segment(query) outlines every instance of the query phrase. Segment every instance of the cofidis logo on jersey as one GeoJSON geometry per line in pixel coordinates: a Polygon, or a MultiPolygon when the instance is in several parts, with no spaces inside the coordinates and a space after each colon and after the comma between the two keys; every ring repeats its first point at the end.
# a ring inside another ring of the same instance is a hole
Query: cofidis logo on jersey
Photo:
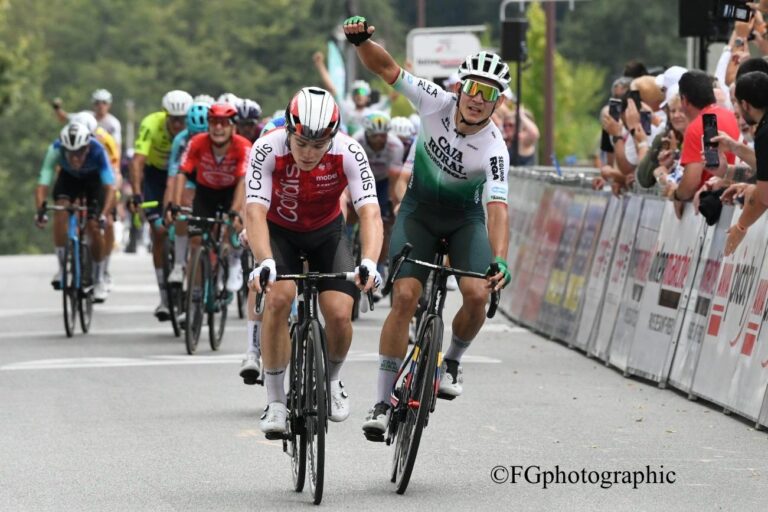
{"type": "Polygon", "coordinates": [[[358,167],[358,168],[362,182],[362,191],[368,191],[373,190],[375,186],[374,176],[371,170],[369,162],[366,154],[360,145],[354,143],[350,143],[347,148],[349,152],[353,157],[358,167]]]}

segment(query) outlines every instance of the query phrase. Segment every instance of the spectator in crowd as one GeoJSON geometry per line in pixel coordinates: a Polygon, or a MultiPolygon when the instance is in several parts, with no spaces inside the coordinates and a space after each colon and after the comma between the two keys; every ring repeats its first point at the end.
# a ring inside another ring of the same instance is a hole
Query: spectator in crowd
{"type": "Polygon", "coordinates": [[[502,133],[509,152],[509,161],[511,166],[531,166],[535,165],[536,157],[536,146],[540,137],[540,133],[531,115],[526,109],[521,107],[520,117],[521,121],[519,132],[519,148],[515,137],[516,129],[516,114],[514,110],[504,114],[502,124],[502,133]]]}
{"type": "Polygon", "coordinates": [[[643,63],[636,59],[632,59],[626,63],[624,69],[623,76],[628,77],[632,79],[647,75],[648,75],[648,71],[646,67],[643,63]]]}
{"type": "MultiPolygon", "coordinates": [[[[602,164],[613,166],[615,161],[613,144],[611,142],[610,136],[603,126],[601,131],[600,150],[602,154],[600,159],[602,164]]],[[[620,77],[613,81],[611,88],[611,98],[618,99],[623,97],[629,90],[632,79],[627,77],[620,77]]],[[[608,114],[608,104],[601,109],[600,118],[608,114]]]]}
{"type": "MultiPolygon", "coordinates": [[[[653,139],[650,149],[637,167],[636,178],[639,185],[649,189],[659,182],[661,195],[670,198],[682,176],[682,169],[679,165],[680,157],[680,150],[689,121],[682,109],[681,101],[677,93],[670,100],[665,102],[665,108],[667,119],[667,125],[665,131],[659,134],[653,139]]],[[[672,90],[673,94],[676,86],[672,90]]]]}
{"type": "MultiPolygon", "coordinates": [[[[115,116],[110,113],[113,98],[111,93],[105,89],[97,89],[92,94],[91,99],[93,108],[92,113],[96,119],[99,126],[112,136],[117,145],[118,149],[121,149],[122,141],[121,123],[115,116]]],[[[52,103],[56,115],[61,123],[68,123],[72,115],[64,110],[62,106],[62,102],[60,98],[55,98],[52,103]]]]}
{"type": "MultiPolygon", "coordinates": [[[[756,170],[757,183],[753,185],[738,184],[730,187],[723,195],[723,202],[732,201],[734,196],[739,195],[744,197],[744,209],[738,221],[729,229],[724,252],[726,256],[733,254],[745,235],[747,230],[768,208],[768,120],[765,115],[768,108],[768,74],[758,71],[753,71],[742,75],[737,80],[735,93],[737,104],[742,116],[747,123],[756,127],[754,139],[754,161],[750,162],[756,170]]],[[[743,160],[750,161],[749,157],[743,160]]]]}
{"type": "MultiPolygon", "coordinates": [[[[683,168],[683,175],[677,188],[673,194],[677,214],[681,216],[684,202],[692,200],[697,191],[714,174],[705,168],[702,143],[703,135],[703,114],[714,114],[717,118],[718,129],[724,132],[730,137],[735,140],[739,138],[739,127],[733,112],[716,105],[711,76],[701,71],[687,71],[680,79],[678,86],[682,109],[690,122],[684,134],[682,151],[680,164],[683,168]]],[[[733,164],[735,160],[734,154],[730,151],[725,154],[728,164],[733,164]]]]}

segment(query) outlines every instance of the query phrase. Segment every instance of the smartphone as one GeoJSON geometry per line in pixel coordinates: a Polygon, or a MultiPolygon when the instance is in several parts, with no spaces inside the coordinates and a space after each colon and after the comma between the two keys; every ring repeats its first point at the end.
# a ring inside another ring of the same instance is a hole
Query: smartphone
{"type": "Polygon", "coordinates": [[[619,122],[622,111],[622,103],[620,99],[614,98],[610,98],[609,103],[609,115],[615,120],[619,122]]]}
{"type": "Polygon", "coordinates": [[[645,111],[640,111],[640,117],[641,125],[645,134],[649,136],[651,133],[651,112],[645,111]]]}
{"type": "Polygon", "coordinates": [[[746,5],[748,0],[720,0],[717,2],[716,11],[717,17],[723,19],[747,22],[751,19],[753,12],[751,8],[746,5]]]}
{"type": "Polygon", "coordinates": [[[703,114],[703,147],[705,159],[705,167],[710,168],[715,168],[719,167],[719,163],[718,146],[717,142],[713,142],[712,139],[718,135],[717,118],[715,114],[703,114]]]}
{"type": "Polygon", "coordinates": [[[629,92],[629,96],[635,103],[637,110],[640,111],[641,109],[641,102],[640,91],[636,90],[633,90],[629,92]]]}

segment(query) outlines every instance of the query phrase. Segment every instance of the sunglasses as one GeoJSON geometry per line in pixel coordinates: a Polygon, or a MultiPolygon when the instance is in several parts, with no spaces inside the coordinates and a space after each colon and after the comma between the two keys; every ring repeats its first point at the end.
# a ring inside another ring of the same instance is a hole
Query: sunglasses
{"type": "Polygon", "coordinates": [[[186,121],[186,116],[168,116],[169,121],[173,123],[185,123],[186,121]]]}
{"type": "Polygon", "coordinates": [[[89,147],[87,145],[77,150],[66,150],[66,154],[71,157],[75,157],[80,158],[84,157],[88,151],[89,147]]]}
{"type": "Polygon", "coordinates": [[[466,79],[462,85],[462,92],[471,97],[475,97],[479,92],[485,102],[496,102],[501,93],[497,87],[470,79],[466,79]]]}

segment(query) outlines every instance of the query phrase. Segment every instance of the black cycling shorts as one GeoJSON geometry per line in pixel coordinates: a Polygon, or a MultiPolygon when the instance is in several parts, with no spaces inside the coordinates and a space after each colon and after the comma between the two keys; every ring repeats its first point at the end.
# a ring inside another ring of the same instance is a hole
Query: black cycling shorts
{"type": "Polygon", "coordinates": [[[223,189],[213,189],[198,185],[196,189],[192,210],[194,216],[205,217],[214,217],[218,211],[229,212],[234,198],[235,187],[223,189]]]}
{"type": "Polygon", "coordinates": [[[161,216],[165,206],[163,202],[167,185],[168,175],[167,171],[150,165],[145,165],[144,169],[143,186],[143,197],[144,201],[158,201],[158,207],[145,209],[145,213],[148,221],[153,222],[161,216]]]}
{"type": "Polygon", "coordinates": [[[101,212],[104,203],[105,195],[105,191],[99,173],[93,173],[81,178],[62,170],[59,173],[53,188],[53,196],[55,200],[66,199],[72,202],[81,197],[86,198],[86,205],[90,207],[95,207],[97,212],[101,212]]]}
{"type": "MultiPolygon", "coordinates": [[[[299,232],[287,229],[268,221],[271,247],[278,274],[295,273],[303,272],[300,259],[300,252],[305,252],[309,265],[309,270],[324,273],[350,272],[354,270],[354,260],[348,238],[344,234],[344,217],[340,215],[335,219],[317,230],[306,232],[299,232]]],[[[354,297],[356,288],[355,283],[339,280],[326,280],[318,282],[318,291],[334,290],[342,292],[354,297]]]]}

